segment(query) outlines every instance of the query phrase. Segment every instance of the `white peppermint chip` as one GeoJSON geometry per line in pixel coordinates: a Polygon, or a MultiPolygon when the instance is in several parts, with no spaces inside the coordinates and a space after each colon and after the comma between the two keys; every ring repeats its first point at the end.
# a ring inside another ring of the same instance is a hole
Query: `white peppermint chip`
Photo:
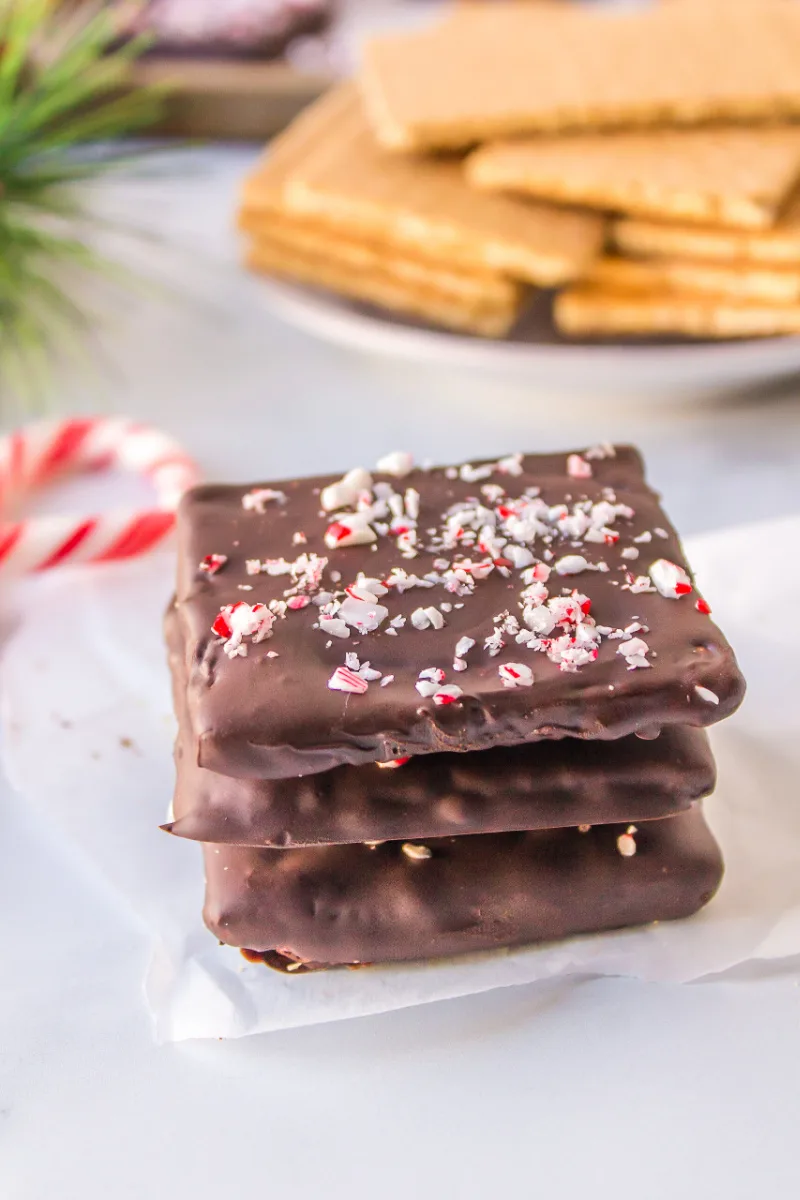
{"type": "Polygon", "coordinates": [[[525,568],[531,565],[536,560],[533,554],[528,548],[512,543],[507,543],[503,551],[503,556],[509,560],[514,568],[519,569],[525,568]]]}
{"type": "Polygon", "coordinates": [[[427,616],[432,627],[438,630],[444,627],[445,623],[444,618],[441,613],[437,608],[432,606],[424,608],[424,611],[427,616]]]}
{"type": "Polygon", "coordinates": [[[325,633],[342,639],[349,638],[350,634],[350,630],[345,621],[335,618],[321,617],[319,623],[320,629],[325,633]]]}
{"type": "Polygon", "coordinates": [[[455,649],[455,656],[462,659],[475,644],[475,639],[465,636],[458,640],[455,649]]]}
{"type": "Polygon", "coordinates": [[[567,555],[556,561],[553,567],[559,575],[563,576],[579,574],[589,569],[590,565],[588,561],[584,556],[578,555],[567,555]]]}
{"type": "Polygon", "coordinates": [[[718,695],[709,689],[699,685],[695,685],[694,690],[698,697],[703,700],[714,705],[718,705],[720,702],[718,695]]]}
{"type": "Polygon", "coordinates": [[[621,554],[621,558],[627,560],[635,560],[639,557],[640,551],[634,546],[623,548],[621,554]]]}
{"type": "Polygon", "coordinates": [[[428,846],[407,842],[402,844],[401,848],[403,853],[409,858],[416,861],[422,861],[432,858],[432,852],[428,846]]]}
{"type": "Polygon", "coordinates": [[[437,705],[445,705],[455,702],[463,693],[462,689],[457,685],[449,685],[437,689],[434,694],[434,703],[437,705]]]}
{"type": "Polygon", "coordinates": [[[678,565],[664,559],[660,559],[649,566],[649,575],[658,592],[665,598],[678,599],[692,591],[691,581],[686,571],[678,565]]]}
{"type": "Polygon", "coordinates": [[[348,652],[345,656],[345,665],[350,669],[358,672],[361,664],[359,657],[355,652],[348,652]]]}
{"type": "Polygon", "coordinates": [[[256,488],[242,496],[242,506],[247,511],[253,511],[261,515],[265,513],[267,504],[274,502],[280,504],[286,504],[286,496],[283,492],[268,488],[256,488]]]}
{"type": "Polygon", "coordinates": [[[418,519],[420,508],[420,494],[415,488],[409,488],[405,490],[404,499],[404,503],[406,514],[413,520],[418,519]]]}
{"type": "Polygon", "coordinates": [[[620,835],[617,839],[617,846],[619,854],[624,857],[631,857],[635,856],[637,849],[635,839],[631,834],[627,833],[620,835]]]}
{"type": "Polygon", "coordinates": [[[487,478],[493,473],[493,466],[490,464],[478,467],[474,467],[470,464],[463,464],[459,471],[459,476],[462,481],[470,483],[474,483],[487,478]]]}
{"type": "Polygon", "coordinates": [[[365,663],[359,668],[358,673],[360,677],[370,682],[375,681],[381,678],[382,674],[379,670],[372,668],[369,662],[365,663]]]}
{"type": "Polygon", "coordinates": [[[352,587],[347,590],[347,596],[342,602],[337,613],[338,617],[357,630],[362,633],[368,633],[377,629],[387,617],[389,610],[384,606],[379,604],[376,597],[366,589],[352,587]]]}
{"type": "Polygon", "coordinates": [[[468,666],[466,659],[456,657],[458,658],[454,658],[453,664],[453,668],[456,672],[460,672],[466,670],[468,666]]]}
{"type": "Polygon", "coordinates": [[[432,696],[440,689],[438,684],[428,680],[418,680],[415,685],[416,689],[420,695],[427,698],[432,696]]]}
{"type": "Polygon", "coordinates": [[[393,675],[387,675],[382,678],[380,687],[384,687],[394,682],[395,676],[393,675]]]}
{"type": "Polygon", "coordinates": [[[410,453],[401,451],[394,451],[379,459],[376,465],[376,470],[381,473],[388,474],[401,478],[410,473],[413,468],[413,457],[410,453]]]}
{"type": "Polygon", "coordinates": [[[413,611],[410,618],[412,625],[419,630],[424,630],[430,627],[431,623],[427,610],[420,607],[413,611]]]}
{"type": "Polygon", "coordinates": [[[643,639],[637,638],[632,638],[623,642],[616,652],[626,658],[638,655],[646,655],[649,651],[649,647],[643,639]]]}
{"type": "Polygon", "coordinates": [[[516,453],[499,460],[496,465],[497,470],[501,473],[513,476],[520,476],[523,472],[523,468],[522,463],[523,457],[522,453],[516,453]]]}
{"type": "Polygon", "coordinates": [[[546,606],[540,605],[533,607],[526,607],[523,611],[523,618],[529,630],[539,637],[549,635],[556,626],[556,615],[546,606]]]}
{"type": "Polygon", "coordinates": [[[533,674],[531,670],[527,665],[518,663],[507,663],[499,665],[498,672],[503,682],[505,687],[515,687],[532,686],[534,679],[533,674]]]}
{"type": "Polygon", "coordinates": [[[616,457],[616,450],[612,443],[605,442],[590,447],[585,453],[584,457],[588,460],[598,460],[616,457]]]}
{"type": "Polygon", "coordinates": [[[642,544],[650,543],[652,540],[652,534],[648,531],[644,531],[643,533],[633,539],[635,543],[642,544]]]}

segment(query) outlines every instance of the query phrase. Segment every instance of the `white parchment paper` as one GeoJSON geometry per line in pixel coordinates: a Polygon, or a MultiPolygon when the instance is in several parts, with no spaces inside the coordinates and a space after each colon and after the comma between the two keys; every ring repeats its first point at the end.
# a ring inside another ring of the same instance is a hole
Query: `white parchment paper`
{"type": "Polygon", "coordinates": [[[793,632],[785,598],[800,590],[800,517],[699,538],[689,545],[690,556],[715,615],[736,648],[750,687],[742,712],[711,733],[721,773],[717,792],[706,809],[725,854],[728,870],[720,893],[709,908],[691,920],[631,931],[578,938],[556,945],[419,965],[399,965],[289,977],[244,962],[236,950],[219,946],[201,923],[202,871],[199,847],[161,833],[171,793],[173,723],[160,620],[170,594],[173,572],[171,554],[97,570],[58,571],[5,595],[5,618],[11,625],[0,666],[0,711],[3,723],[3,765],[16,792],[81,852],[87,869],[99,871],[129,906],[131,914],[153,934],[154,951],[145,989],[160,1040],[228,1037],[366,1014],[557,976],[596,974],[627,975],[650,981],[689,982],[740,964],[800,954],[800,641],[793,632]]]}

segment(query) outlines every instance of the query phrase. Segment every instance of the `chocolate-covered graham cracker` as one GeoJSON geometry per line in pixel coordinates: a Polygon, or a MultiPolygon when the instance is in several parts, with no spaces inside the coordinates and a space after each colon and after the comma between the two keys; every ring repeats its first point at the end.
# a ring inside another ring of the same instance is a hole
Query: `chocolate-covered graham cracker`
{"type": "Polygon", "coordinates": [[[584,833],[573,829],[449,838],[424,843],[390,842],[374,847],[358,845],[283,850],[205,845],[207,885],[205,920],[219,940],[251,951],[276,952],[291,964],[328,965],[422,959],[546,941],[577,934],[690,916],[710,900],[719,885],[723,868],[718,848],[697,806],[684,814],[636,826],[597,826],[584,833]]]}
{"type": "Polygon", "coordinates": [[[714,789],[715,767],[705,730],[670,726],[653,742],[632,736],[608,742],[562,739],[465,754],[450,753],[416,756],[398,764],[337,767],[330,771],[282,780],[236,779],[200,768],[184,733],[185,671],[175,615],[170,611],[166,623],[175,702],[181,728],[176,746],[177,780],[170,831],[179,836],[206,842],[279,847],[401,840],[654,819],[682,811],[714,789]]]}
{"type": "Polygon", "coordinates": [[[391,454],[375,471],[249,487],[202,486],[185,497],[179,516],[179,567],[176,609],[185,651],[188,751],[201,766],[230,776],[274,779],[430,752],[481,750],[546,738],[615,739],[634,733],[650,738],[669,725],[708,725],[735,710],[745,689],[732,652],[694,587],[676,534],[644,480],[641,459],[634,449],[603,446],[567,455],[512,455],[495,462],[413,471],[407,455],[391,454]]]}

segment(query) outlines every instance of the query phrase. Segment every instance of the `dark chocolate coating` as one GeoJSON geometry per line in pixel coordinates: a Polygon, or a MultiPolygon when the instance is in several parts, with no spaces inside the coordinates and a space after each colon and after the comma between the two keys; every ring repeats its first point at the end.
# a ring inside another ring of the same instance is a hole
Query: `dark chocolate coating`
{"type": "MultiPolygon", "coordinates": [[[[650,669],[629,671],[615,640],[605,639],[597,661],[573,673],[511,641],[499,656],[491,658],[483,643],[503,609],[519,617],[520,571],[506,579],[496,570],[447,615],[445,628],[420,631],[407,623],[395,637],[387,632],[388,622],[374,632],[340,641],[313,628],[319,612],[313,604],[276,623],[273,638],[248,648],[247,658],[228,659],[210,628],[222,605],[245,599],[250,603],[281,599],[289,582],[285,576],[246,575],[245,559],[295,558],[301,549],[329,558],[325,587],[332,569],[342,573],[341,587],[355,581],[359,572],[382,580],[397,566],[424,576],[441,551],[404,560],[389,536],[367,545],[327,550],[322,537],[332,518],[319,512],[319,491],[336,476],[274,484],[289,497],[286,505],[271,504],[263,516],[242,509],[245,487],[205,486],[190,492],[180,507],[177,609],[186,650],[188,719],[198,764],[225,775],[273,779],[433,752],[478,750],[567,735],[593,739],[614,739],[638,732],[650,737],[670,724],[706,726],[730,714],[742,700],[744,685],[731,648],[709,617],[695,609],[696,593],[677,600],[622,590],[629,569],[640,575],[658,557],[686,566],[678,538],[644,480],[638,452],[619,447],[616,457],[592,462],[593,479],[573,480],[566,473],[566,455],[528,456],[519,478],[494,473],[488,482],[502,485],[512,498],[537,485],[548,504],[602,498],[605,487],[636,511],[632,519],[617,518],[617,546],[580,543],[579,552],[590,562],[606,561],[610,570],[550,579],[551,596],[576,588],[590,597],[596,623],[622,629],[637,618],[650,630],[644,635],[652,652],[650,669]],[[328,690],[328,679],[350,650],[395,680],[389,687],[372,684],[364,696],[328,690]],[[456,704],[437,706],[414,689],[420,670],[439,666],[465,693],[456,704]],[[529,663],[536,680],[531,688],[504,688],[497,670],[502,662],[529,663]],[[668,535],[644,546],[635,564],[620,556],[638,534],[659,527],[668,535]],[[462,635],[476,639],[466,672],[453,673],[454,647],[462,635]],[[209,553],[229,556],[224,568],[211,578],[197,567],[209,553]],[[720,703],[712,705],[694,692],[697,685],[714,692],[720,703]],[[291,544],[295,531],[308,538],[300,548],[291,544]]],[[[442,469],[415,472],[400,481],[376,473],[372,477],[400,489],[413,486],[421,493],[420,531],[441,526],[442,515],[454,502],[480,497],[480,484],[448,479],[442,469]]],[[[382,597],[392,617],[445,600],[461,602],[439,586],[382,597]]],[[[577,552],[570,541],[559,541],[553,548],[557,556],[577,552]]]]}
{"type": "Polygon", "coordinates": [[[635,835],[637,853],[623,858],[616,845],[626,826],[598,826],[583,834],[574,829],[474,836],[426,841],[433,857],[413,861],[395,841],[372,849],[359,845],[284,850],[205,845],[207,883],[205,921],[220,941],[254,951],[279,951],[290,958],[316,964],[372,963],[431,958],[558,939],[577,934],[688,917],[712,899],[723,874],[722,857],[697,805],[683,814],[640,825],[635,835]]]}
{"type": "MultiPolygon", "coordinates": [[[[682,811],[714,789],[715,767],[706,732],[686,727],[667,728],[653,742],[632,737],[606,742],[565,739],[464,754],[419,755],[396,770],[372,765],[338,767],[328,772],[284,780],[235,779],[198,767],[182,726],[176,746],[177,774],[173,822],[164,827],[176,835],[200,841],[280,847],[439,837],[654,819],[682,811]]],[[[176,709],[181,719],[185,709],[185,670],[176,620],[171,612],[166,621],[176,709]]]]}

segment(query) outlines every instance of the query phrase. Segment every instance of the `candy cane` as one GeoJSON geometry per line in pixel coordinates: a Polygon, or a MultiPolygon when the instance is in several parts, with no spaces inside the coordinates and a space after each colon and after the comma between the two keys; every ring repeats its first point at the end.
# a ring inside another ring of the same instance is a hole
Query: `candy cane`
{"type": "Polygon", "coordinates": [[[68,563],[99,563],[130,558],[151,550],[170,534],[175,522],[175,511],[182,494],[199,480],[197,467],[174,440],[154,429],[124,418],[88,418],[35,424],[0,439],[0,571],[5,575],[41,571],[68,563]],[[63,477],[115,467],[139,474],[150,480],[156,493],[156,505],[148,511],[114,510],[91,516],[53,515],[25,519],[19,511],[30,496],[63,477]]]}

